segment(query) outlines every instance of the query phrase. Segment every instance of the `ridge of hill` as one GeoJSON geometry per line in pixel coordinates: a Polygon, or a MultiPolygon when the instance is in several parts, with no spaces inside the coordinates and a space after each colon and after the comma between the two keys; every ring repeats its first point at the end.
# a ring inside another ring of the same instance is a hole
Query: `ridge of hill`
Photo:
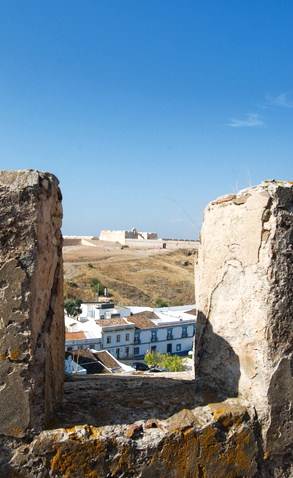
{"type": "Polygon", "coordinates": [[[64,269],[64,290],[66,298],[79,298],[83,300],[93,300],[97,297],[93,284],[99,282],[102,286],[107,288],[115,303],[122,305],[130,304],[137,305],[156,306],[161,301],[170,305],[180,305],[194,302],[194,265],[195,249],[178,249],[170,252],[163,249],[140,249],[124,248],[114,243],[101,243],[93,247],[84,245],[68,246],[63,247],[64,269]]]}

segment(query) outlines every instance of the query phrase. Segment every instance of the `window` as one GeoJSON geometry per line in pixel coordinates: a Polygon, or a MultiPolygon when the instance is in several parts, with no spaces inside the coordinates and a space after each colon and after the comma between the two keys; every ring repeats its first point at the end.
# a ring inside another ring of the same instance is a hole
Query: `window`
{"type": "Polygon", "coordinates": [[[157,332],[156,330],[152,330],[151,333],[151,340],[152,342],[157,341],[157,332]]]}
{"type": "Polygon", "coordinates": [[[139,344],[140,342],[140,334],[139,332],[135,332],[134,338],[134,342],[135,344],[139,344]]]}
{"type": "Polygon", "coordinates": [[[107,336],[107,341],[106,339],[107,344],[111,344],[111,336],[107,336]]]}
{"type": "Polygon", "coordinates": [[[125,353],[126,357],[129,357],[129,347],[126,347],[125,349],[125,353]]]}
{"type": "Polygon", "coordinates": [[[181,352],[181,344],[176,344],[176,352],[181,352]]]}
{"type": "Polygon", "coordinates": [[[188,337],[187,330],[187,326],[183,326],[182,329],[182,338],[184,338],[188,337]]]}
{"type": "Polygon", "coordinates": [[[139,347],[134,347],[134,355],[139,355],[139,347]]]}
{"type": "Polygon", "coordinates": [[[168,328],[167,331],[167,340],[172,340],[173,338],[173,330],[172,328],[168,328]]]}
{"type": "Polygon", "coordinates": [[[119,360],[120,354],[120,349],[118,348],[116,348],[116,356],[119,360]]]}
{"type": "Polygon", "coordinates": [[[120,340],[121,336],[119,335],[116,336],[116,341],[117,343],[121,341],[120,340]]]}
{"type": "Polygon", "coordinates": [[[151,352],[154,353],[156,352],[157,347],[155,346],[151,346],[151,352]]]}
{"type": "Polygon", "coordinates": [[[126,341],[129,341],[130,337],[129,332],[128,334],[127,332],[125,337],[126,341]]]}

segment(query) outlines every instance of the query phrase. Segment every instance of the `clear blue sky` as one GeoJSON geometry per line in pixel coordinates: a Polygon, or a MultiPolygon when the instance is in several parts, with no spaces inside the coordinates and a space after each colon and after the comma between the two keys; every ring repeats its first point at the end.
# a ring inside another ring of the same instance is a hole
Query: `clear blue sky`
{"type": "Polygon", "coordinates": [[[271,178],[293,179],[293,2],[289,0],[217,0],[202,2],[195,0],[66,0],[13,0],[0,3],[0,169],[33,168],[54,172],[60,180],[64,198],[64,234],[97,234],[101,228],[123,228],[134,226],[146,230],[157,230],[162,236],[192,237],[197,235],[206,203],[217,196],[271,178]]]}

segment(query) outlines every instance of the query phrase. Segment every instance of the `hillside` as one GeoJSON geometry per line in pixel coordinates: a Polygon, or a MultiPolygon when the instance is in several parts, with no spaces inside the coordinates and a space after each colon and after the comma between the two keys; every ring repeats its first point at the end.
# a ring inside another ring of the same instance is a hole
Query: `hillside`
{"type": "Polygon", "coordinates": [[[85,300],[93,300],[97,296],[92,284],[99,282],[108,289],[115,303],[124,304],[156,306],[158,300],[164,301],[169,305],[180,305],[194,302],[194,276],[193,272],[194,250],[190,249],[180,249],[170,252],[166,250],[148,250],[122,249],[119,245],[111,243],[101,243],[97,240],[95,247],[80,245],[63,247],[65,286],[65,297],[75,297],[85,300]]]}

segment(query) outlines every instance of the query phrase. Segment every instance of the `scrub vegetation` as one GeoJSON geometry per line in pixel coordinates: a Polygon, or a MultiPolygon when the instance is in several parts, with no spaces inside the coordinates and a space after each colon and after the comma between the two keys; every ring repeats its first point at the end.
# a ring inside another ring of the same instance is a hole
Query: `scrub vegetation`
{"type": "Polygon", "coordinates": [[[177,355],[162,354],[158,352],[148,352],[145,356],[144,360],[149,367],[157,367],[165,369],[170,372],[179,372],[185,370],[184,362],[182,357],[177,355]]]}
{"type": "Polygon", "coordinates": [[[65,299],[96,300],[98,291],[101,296],[106,286],[108,294],[115,303],[122,305],[142,305],[154,307],[159,307],[194,303],[194,271],[193,266],[194,262],[193,251],[189,249],[180,249],[172,251],[164,250],[137,250],[129,248],[123,250],[117,244],[102,243],[97,240],[97,247],[75,246],[67,246],[63,248],[65,280],[65,299]]]}

